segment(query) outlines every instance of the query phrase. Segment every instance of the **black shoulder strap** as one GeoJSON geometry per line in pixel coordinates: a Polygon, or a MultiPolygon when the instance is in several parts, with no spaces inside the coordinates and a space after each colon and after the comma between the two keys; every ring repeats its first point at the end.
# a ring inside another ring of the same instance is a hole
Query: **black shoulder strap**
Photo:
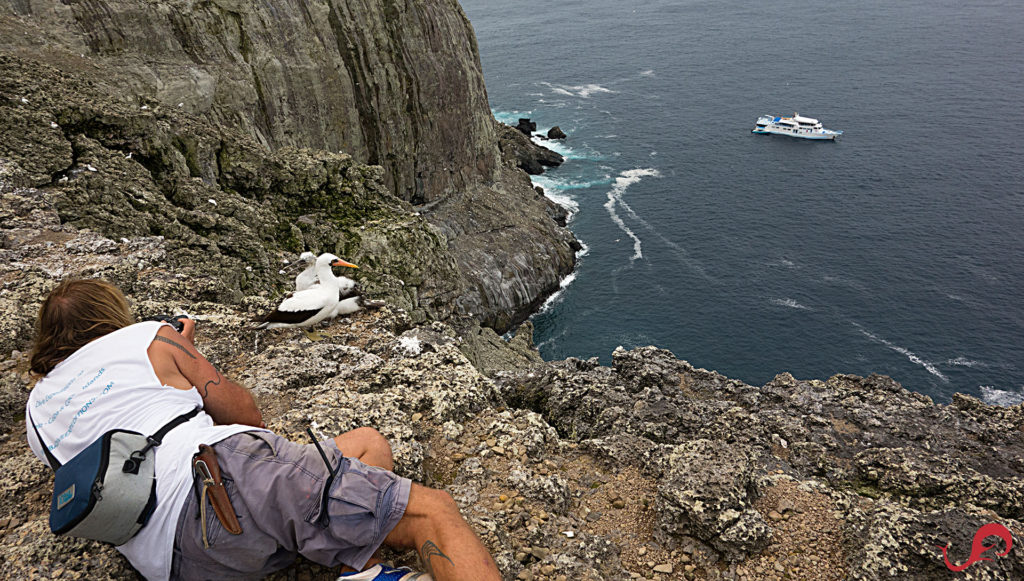
{"type": "Polygon", "coordinates": [[[201,409],[197,407],[192,410],[175,418],[165,425],[159,430],[148,438],[146,440],[155,446],[159,446],[166,434],[176,427],[196,416],[201,409]]]}
{"type": "Polygon", "coordinates": [[[123,472],[137,474],[140,466],[149,450],[160,445],[165,435],[179,425],[189,420],[199,413],[200,408],[196,407],[191,411],[181,415],[172,420],[155,433],[147,438],[147,444],[140,450],[133,451],[130,456],[125,462],[123,466],[123,472]]]}
{"type": "Polygon", "coordinates": [[[39,443],[43,450],[48,462],[53,470],[56,471],[62,464],[53,456],[48,447],[41,437],[41,436],[32,419],[30,410],[28,411],[26,417],[26,423],[31,425],[39,443]]]}

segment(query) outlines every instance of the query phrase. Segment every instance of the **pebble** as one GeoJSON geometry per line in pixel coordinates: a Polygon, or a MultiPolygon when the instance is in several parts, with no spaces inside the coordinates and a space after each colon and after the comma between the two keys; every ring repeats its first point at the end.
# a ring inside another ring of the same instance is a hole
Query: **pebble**
{"type": "Polygon", "coordinates": [[[545,575],[550,575],[555,572],[555,567],[552,565],[548,564],[541,567],[541,572],[545,575]]]}
{"type": "Polygon", "coordinates": [[[673,571],[673,565],[670,563],[666,564],[661,564],[653,567],[653,571],[657,573],[667,574],[671,574],[673,571]]]}
{"type": "Polygon", "coordinates": [[[625,508],[625,503],[622,499],[618,499],[614,501],[613,500],[612,507],[616,509],[621,509],[625,508]]]}
{"type": "Polygon", "coordinates": [[[493,452],[499,455],[504,455],[506,451],[504,447],[500,446],[493,446],[491,449],[493,452]]]}
{"type": "Polygon", "coordinates": [[[777,522],[783,520],[784,516],[775,510],[773,510],[769,512],[768,517],[773,521],[777,522]]]}
{"type": "Polygon", "coordinates": [[[791,499],[787,498],[783,498],[779,500],[777,505],[776,510],[780,513],[784,514],[788,512],[794,512],[796,508],[795,504],[791,499]]]}
{"type": "Polygon", "coordinates": [[[494,438],[490,438],[486,440],[486,445],[489,447],[493,447],[497,445],[497,440],[494,438]]]}
{"type": "Polygon", "coordinates": [[[508,495],[504,494],[500,494],[502,495],[499,495],[499,501],[503,502],[507,502],[509,498],[508,495]]]}
{"type": "Polygon", "coordinates": [[[524,570],[519,573],[517,578],[523,581],[532,581],[533,577],[533,573],[528,570],[524,570]]]}
{"type": "Polygon", "coordinates": [[[550,553],[549,549],[541,547],[533,547],[530,551],[533,556],[539,560],[543,560],[550,553]]]}
{"type": "Polygon", "coordinates": [[[417,422],[422,419],[423,415],[422,413],[418,412],[417,412],[412,415],[412,418],[411,418],[413,422],[417,422]]]}
{"type": "Polygon", "coordinates": [[[777,561],[776,563],[775,561],[774,567],[775,571],[780,572],[780,573],[785,572],[785,567],[782,563],[777,561]]]}
{"type": "Polygon", "coordinates": [[[647,551],[646,547],[640,547],[638,550],[638,555],[640,556],[644,556],[647,552],[647,551]]]}

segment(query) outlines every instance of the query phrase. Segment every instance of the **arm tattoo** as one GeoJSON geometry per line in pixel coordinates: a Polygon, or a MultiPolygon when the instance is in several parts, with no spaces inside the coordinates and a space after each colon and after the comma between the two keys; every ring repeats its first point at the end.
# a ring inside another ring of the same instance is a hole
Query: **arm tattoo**
{"type": "Polygon", "coordinates": [[[201,397],[206,398],[208,395],[208,391],[211,385],[211,384],[215,386],[221,383],[222,378],[219,372],[215,369],[216,376],[216,380],[211,380],[207,382],[202,389],[201,397]]]}
{"type": "Polygon", "coordinates": [[[178,343],[172,340],[162,336],[158,335],[154,339],[154,340],[163,342],[171,345],[179,349],[191,358],[195,359],[197,358],[184,347],[178,343]]]}
{"type": "Polygon", "coordinates": [[[448,561],[453,567],[455,566],[452,560],[442,552],[440,548],[432,541],[428,540],[423,545],[420,551],[423,560],[429,573],[433,576],[433,567],[431,563],[431,557],[438,556],[448,561]]]}

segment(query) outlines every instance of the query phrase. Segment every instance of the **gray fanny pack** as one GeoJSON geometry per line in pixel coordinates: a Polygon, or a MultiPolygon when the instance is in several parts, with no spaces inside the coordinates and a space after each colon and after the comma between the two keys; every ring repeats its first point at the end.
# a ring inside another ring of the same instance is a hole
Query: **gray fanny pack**
{"type": "Polygon", "coordinates": [[[119,545],[128,541],[147,523],[156,506],[155,449],[170,430],[194,417],[200,410],[196,409],[177,417],[150,436],[127,430],[112,430],[107,432],[62,466],[52,454],[33,423],[33,428],[51,466],[55,471],[54,490],[49,518],[50,530],[56,534],[96,540],[119,545]]]}

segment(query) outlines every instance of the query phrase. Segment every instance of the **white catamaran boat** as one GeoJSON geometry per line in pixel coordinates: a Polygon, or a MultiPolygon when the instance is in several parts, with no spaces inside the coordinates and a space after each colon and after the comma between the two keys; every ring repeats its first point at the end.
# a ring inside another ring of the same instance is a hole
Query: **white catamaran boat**
{"type": "Polygon", "coordinates": [[[798,138],[821,140],[835,140],[843,131],[824,129],[817,119],[800,116],[797,112],[791,117],[777,117],[769,115],[762,116],[758,118],[752,133],[786,135],[798,138]]]}

